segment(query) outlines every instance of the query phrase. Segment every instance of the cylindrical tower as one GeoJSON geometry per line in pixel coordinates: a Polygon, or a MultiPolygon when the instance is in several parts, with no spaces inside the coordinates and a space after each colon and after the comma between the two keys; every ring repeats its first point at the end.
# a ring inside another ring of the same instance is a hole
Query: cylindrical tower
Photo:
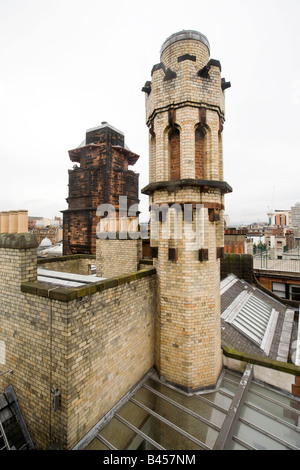
{"type": "Polygon", "coordinates": [[[157,271],[158,283],[156,334],[156,367],[160,376],[169,382],[190,391],[211,387],[215,385],[222,367],[220,315],[220,257],[224,254],[223,230],[224,194],[232,190],[223,178],[222,134],[224,119],[224,89],[231,85],[221,78],[221,63],[210,58],[210,47],[207,38],[199,32],[189,30],[173,34],[163,44],[161,51],[161,61],[152,68],[152,80],[147,82],[143,88],[146,98],[146,122],[149,129],[149,184],[141,192],[149,195],[151,214],[151,250],[157,271]]]}

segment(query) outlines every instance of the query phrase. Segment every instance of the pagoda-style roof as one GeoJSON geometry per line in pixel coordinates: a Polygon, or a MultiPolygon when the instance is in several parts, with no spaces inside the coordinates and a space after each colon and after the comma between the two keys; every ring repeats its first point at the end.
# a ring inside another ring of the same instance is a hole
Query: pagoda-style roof
{"type": "Polygon", "coordinates": [[[80,163],[80,159],[82,150],[88,149],[91,150],[97,147],[101,147],[100,146],[99,144],[90,143],[92,144],[85,145],[81,145],[78,147],[74,149],[68,151],[70,159],[73,162],[80,163]]]}
{"type": "MultiPolygon", "coordinates": [[[[100,147],[100,144],[91,143],[87,145],[84,143],[82,144],[76,148],[68,151],[70,159],[73,162],[80,163],[80,159],[82,150],[86,150],[87,149],[91,150],[95,148],[100,147]]],[[[116,150],[120,153],[128,160],[128,164],[130,165],[134,165],[139,158],[139,155],[136,154],[132,152],[127,148],[122,147],[117,145],[111,147],[116,150]]]]}
{"type": "Polygon", "coordinates": [[[130,165],[134,165],[139,158],[139,155],[136,154],[132,152],[127,148],[125,148],[117,145],[111,147],[116,150],[127,158],[129,166],[130,165]]]}

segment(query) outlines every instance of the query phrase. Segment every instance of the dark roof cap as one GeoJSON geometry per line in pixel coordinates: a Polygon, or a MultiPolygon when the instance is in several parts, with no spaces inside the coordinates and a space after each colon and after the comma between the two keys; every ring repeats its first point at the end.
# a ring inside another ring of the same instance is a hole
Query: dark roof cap
{"type": "Polygon", "coordinates": [[[190,39],[200,41],[207,46],[207,47],[210,52],[210,45],[208,40],[205,35],[197,31],[191,30],[183,30],[181,31],[173,34],[166,39],[163,44],[160,53],[162,54],[165,49],[172,44],[178,41],[190,39]]]}

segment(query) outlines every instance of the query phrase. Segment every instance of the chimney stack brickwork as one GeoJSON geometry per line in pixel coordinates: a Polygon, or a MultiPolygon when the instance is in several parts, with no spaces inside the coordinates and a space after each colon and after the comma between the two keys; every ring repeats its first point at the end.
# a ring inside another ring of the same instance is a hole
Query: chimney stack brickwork
{"type": "MultiPolygon", "coordinates": [[[[209,43],[203,34],[192,31],[184,31],[173,35],[164,42],[161,53],[161,62],[152,68],[152,81],[145,84],[146,108],[146,122],[149,129],[149,185],[141,191],[149,196],[151,204],[184,207],[185,203],[193,206],[193,220],[190,227],[198,236],[194,246],[184,232],[187,227],[179,217],[172,222],[172,210],[168,210],[165,221],[159,221],[159,239],[151,238],[151,246],[157,248],[157,256],[154,260],[158,278],[158,301],[156,329],[156,366],[160,376],[169,382],[189,391],[212,387],[216,384],[222,365],[220,314],[220,259],[224,250],[224,226],[223,222],[224,194],[232,190],[223,179],[222,131],[225,115],[220,62],[210,59],[209,43]],[[167,223],[184,235],[178,239],[171,234],[168,238],[163,234],[167,223]],[[200,226],[197,220],[196,207],[198,203],[202,208],[200,226]]],[[[155,217],[152,211],[151,220],[155,217]]]]}
{"type": "Polygon", "coordinates": [[[28,210],[12,210],[10,211],[4,211],[0,212],[0,234],[5,233],[28,233],[28,210]]]}
{"type": "Polygon", "coordinates": [[[103,204],[109,204],[113,206],[117,213],[119,208],[119,196],[127,196],[128,207],[139,202],[138,197],[138,183],[139,175],[128,168],[128,165],[134,165],[139,156],[127,149],[124,139],[124,134],[106,123],[102,123],[100,126],[86,131],[86,139],[78,148],[69,151],[70,160],[75,164],[73,169],[69,171],[69,194],[67,199],[68,209],[63,211],[63,251],[64,255],[75,254],[96,254],[97,227],[99,222],[97,208],[103,204]]]}

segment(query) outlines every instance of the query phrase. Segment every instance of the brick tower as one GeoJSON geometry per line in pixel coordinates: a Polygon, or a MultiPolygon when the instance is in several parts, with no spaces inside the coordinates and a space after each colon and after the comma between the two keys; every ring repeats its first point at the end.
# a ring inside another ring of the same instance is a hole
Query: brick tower
{"type": "Polygon", "coordinates": [[[141,191],[149,196],[151,212],[151,250],[158,277],[158,298],[156,329],[156,367],[161,378],[188,391],[193,391],[213,387],[216,383],[222,367],[220,315],[220,258],[224,253],[223,214],[225,193],[231,192],[231,188],[223,179],[222,134],[224,119],[224,90],[231,84],[222,79],[220,61],[210,59],[210,47],[207,38],[199,32],[187,30],[172,35],[162,45],[160,63],[153,66],[151,82],[147,81],[143,88],[146,99],[146,122],[149,129],[149,184],[141,191]]]}
{"type": "Polygon", "coordinates": [[[72,170],[69,170],[69,184],[68,209],[63,211],[63,251],[64,255],[73,254],[96,254],[96,231],[99,220],[96,209],[102,204],[111,204],[118,214],[119,204],[119,196],[126,196],[128,207],[139,202],[138,195],[138,181],[139,175],[128,168],[129,165],[134,165],[139,157],[125,146],[124,134],[107,123],[103,121],[100,126],[87,130],[85,139],[79,147],[69,151],[70,160],[75,164],[72,170]]]}

